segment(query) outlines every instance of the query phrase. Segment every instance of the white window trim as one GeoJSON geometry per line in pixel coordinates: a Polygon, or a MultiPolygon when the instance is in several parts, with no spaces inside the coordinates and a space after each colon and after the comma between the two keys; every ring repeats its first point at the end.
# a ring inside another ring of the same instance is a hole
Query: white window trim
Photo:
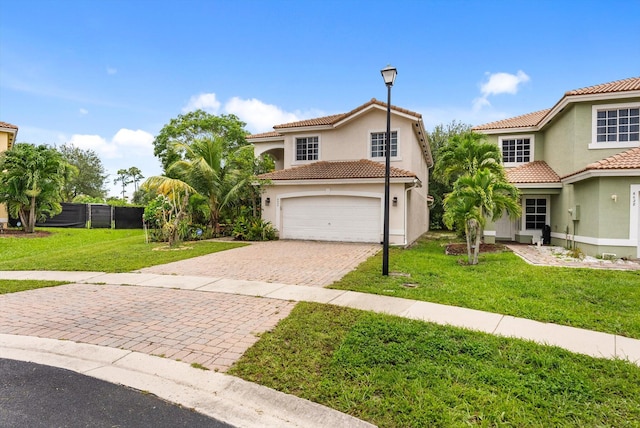
{"type": "Polygon", "coordinates": [[[504,162],[504,154],[503,157],[503,167],[509,168],[519,166],[524,164],[529,163],[534,161],[535,143],[535,134],[517,134],[515,135],[506,135],[498,137],[498,144],[502,155],[502,150],[503,146],[502,141],[504,140],[517,139],[530,139],[530,150],[529,161],[523,162],[504,162]]]}
{"type": "MultiPolygon", "coordinates": [[[[367,136],[367,159],[374,161],[385,161],[385,157],[373,157],[371,154],[372,150],[371,143],[371,135],[374,133],[386,133],[386,129],[382,130],[373,129],[368,131],[367,136]]],[[[392,161],[402,161],[401,150],[401,133],[400,129],[391,128],[391,133],[396,132],[397,134],[397,156],[391,156],[392,161]]]]}
{"type": "Polygon", "coordinates": [[[300,135],[294,135],[292,142],[292,160],[291,165],[300,165],[312,163],[320,161],[322,159],[321,152],[322,145],[321,142],[321,134],[302,134],[300,135]],[[311,137],[318,137],[318,159],[314,160],[297,160],[297,139],[302,138],[308,138],[311,137]]]}
{"type": "Polygon", "coordinates": [[[626,108],[640,108],[640,102],[636,102],[632,103],[606,104],[598,104],[592,105],[592,113],[591,117],[592,121],[592,133],[591,142],[588,147],[590,149],[601,149],[624,148],[632,148],[640,146],[640,142],[621,142],[617,141],[613,142],[597,142],[597,114],[598,110],[606,110],[626,108]]]}
{"type": "Polygon", "coordinates": [[[537,229],[526,229],[526,199],[545,199],[546,201],[545,226],[550,224],[550,197],[547,195],[539,195],[527,194],[522,196],[521,205],[522,211],[520,229],[521,229],[519,233],[525,235],[537,234],[541,234],[543,230],[537,229]]]}

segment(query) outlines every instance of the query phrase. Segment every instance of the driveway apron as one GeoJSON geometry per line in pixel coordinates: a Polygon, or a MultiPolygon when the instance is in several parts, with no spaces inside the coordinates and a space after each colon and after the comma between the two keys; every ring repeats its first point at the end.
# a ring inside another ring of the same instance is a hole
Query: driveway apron
{"type": "Polygon", "coordinates": [[[323,287],[338,280],[368,258],[380,250],[380,245],[368,244],[281,240],[283,241],[256,242],[247,246],[162,265],[141,269],[140,272],[162,274],[206,276],[253,281],[271,282],[284,284],[323,287]]]}

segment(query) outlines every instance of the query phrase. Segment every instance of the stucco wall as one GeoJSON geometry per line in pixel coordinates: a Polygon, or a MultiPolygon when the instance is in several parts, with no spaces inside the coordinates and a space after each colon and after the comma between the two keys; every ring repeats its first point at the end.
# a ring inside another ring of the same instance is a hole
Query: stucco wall
{"type": "MultiPolygon", "coordinates": [[[[6,151],[8,148],[9,136],[8,134],[4,132],[0,132],[0,153],[6,151]]],[[[8,216],[6,208],[4,204],[0,204],[0,223],[4,223],[8,222],[8,216]]]]}

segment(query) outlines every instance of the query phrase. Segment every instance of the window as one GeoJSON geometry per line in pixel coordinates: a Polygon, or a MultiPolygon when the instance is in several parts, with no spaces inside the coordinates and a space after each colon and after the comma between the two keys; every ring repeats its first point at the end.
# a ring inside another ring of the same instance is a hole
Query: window
{"type": "MultiPolygon", "coordinates": [[[[375,132],[371,134],[371,158],[385,157],[386,132],[375,132]]],[[[398,135],[397,131],[391,131],[391,157],[398,157],[398,135]]]]}
{"type": "Polygon", "coordinates": [[[525,200],[525,229],[542,230],[546,223],[547,203],[547,199],[543,198],[532,198],[525,200]]]}
{"type": "Polygon", "coordinates": [[[309,161],[318,160],[319,148],[319,138],[316,136],[312,137],[296,138],[296,161],[309,161]]]}
{"type": "Polygon", "coordinates": [[[637,147],[640,142],[640,103],[625,103],[627,104],[595,105],[592,108],[592,141],[589,145],[589,149],[623,148],[628,147],[637,147]]]}
{"type": "Polygon", "coordinates": [[[597,119],[596,142],[605,142],[618,141],[623,142],[636,141],[640,140],[640,108],[625,108],[621,109],[597,110],[597,119]]]}
{"type": "Polygon", "coordinates": [[[533,160],[533,136],[513,136],[509,137],[500,137],[500,146],[502,151],[503,161],[505,165],[513,166],[516,164],[520,164],[529,162],[533,160]]]}

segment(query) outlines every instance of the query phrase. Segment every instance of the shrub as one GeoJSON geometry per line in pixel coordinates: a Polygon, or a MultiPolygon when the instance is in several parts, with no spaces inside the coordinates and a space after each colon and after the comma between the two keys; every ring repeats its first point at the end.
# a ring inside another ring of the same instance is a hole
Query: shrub
{"type": "Polygon", "coordinates": [[[276,240],[276,232],[271,223],[265,221],[260,218],[239,216],[235,222],[231,232],[234,239],[245,241],[261,241],[276,240]]]}

